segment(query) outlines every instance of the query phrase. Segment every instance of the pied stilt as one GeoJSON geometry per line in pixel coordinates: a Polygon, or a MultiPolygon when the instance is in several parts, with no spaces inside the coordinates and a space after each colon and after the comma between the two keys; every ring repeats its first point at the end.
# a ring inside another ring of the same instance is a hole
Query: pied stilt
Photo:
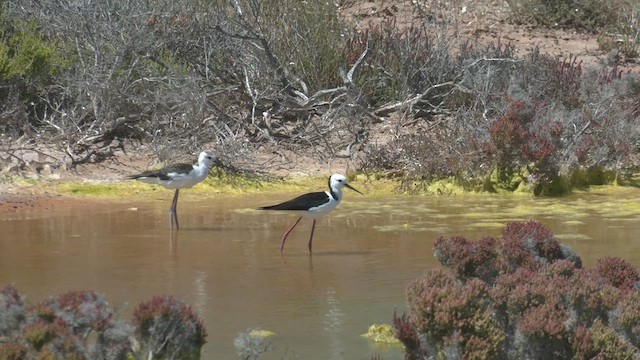
{"type": "Polygon", "coordinates": [[[273,210],[292,211],[300,214],[300,216],[293,225],[283,236],[281,244],[280,251],[282,253],[287,237],[290,233],[304,216],[313,220],[308,246],[310,252],[312,252],[312,243],[316,220],[320,217],[327,214],[337,207],[342,198],[342,188],[346,187],[361,194],[363,194],[348,184],[346,176],[339,174],[332,174],[329,179],[329,191],[308,193],[297,197],[293,199],[276,205],[260,207],[259,210],[273,210]]]}
{"type": "Polygon", "coordinates": [[[179,229],[177,213],[177,203],[180,189],[186,188],[190,188],[206,179],[209,173],[209,169],[212,164],[217,163],[217,158],[213,153],[204,151],[199,154],[198,164],[184,164],[186,163],[173,164],[158,170],[149,170],[136,175],[129,176],[128,179],[133,179],[152,184],[158,184],[169,189],[175,189],[175,193],[170,210],[170,227],[173,231],[173,222],[175,221],[176,228],[179,229]]]}

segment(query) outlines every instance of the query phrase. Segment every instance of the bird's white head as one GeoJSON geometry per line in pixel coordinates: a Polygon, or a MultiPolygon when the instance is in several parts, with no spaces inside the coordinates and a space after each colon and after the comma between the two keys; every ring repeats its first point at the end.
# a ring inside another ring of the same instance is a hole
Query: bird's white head
{"type": "Polygon", "coordinates": [[[199,154],[198,161],[199,165],[207,167],[207,168],[214,164],[218,161],[217,158],[214,153],[205,151],[204,151],[199,154]]]}
{"type": "Polygon", "coordinates": [[[332,191],[340,193],[342,188],[346,187],[352,190],[361,194],[363,194],[362,193],[348,184],[347,177],[341,174],[332,174],[329,179],[329,186],[331,190],[332,191]]]}

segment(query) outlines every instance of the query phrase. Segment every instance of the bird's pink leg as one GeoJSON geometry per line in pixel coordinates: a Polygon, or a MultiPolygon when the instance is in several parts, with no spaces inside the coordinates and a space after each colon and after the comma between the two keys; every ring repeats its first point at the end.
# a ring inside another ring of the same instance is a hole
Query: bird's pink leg
{"type": "Polygon", "coordinates": [[[170,227],[172,231],[173,229],[173,222],[175,219],[176,229],[179,229],[179,226],[177,214],[177,204],[179,193],[179,189],[176,189],[175,193],[170,210],[170,227]]]}
{"type": "Polygon", "coordinates": [[[309,251],[311,254],[312,250],[312,241],[315,227],[316,223],[316,219],[314,219],[313,222],[312,226],[311,233],[308,245],[309,251]]]}
{"type": "Polygon", "coordinates": [[[285,242],[287,238],[290,233],[300,221],[302,218],[303,217],[299,217],[295,223],[289,229],[283,236],[281,244],[280,251],[282,254],[285,243],[285,242]]]}

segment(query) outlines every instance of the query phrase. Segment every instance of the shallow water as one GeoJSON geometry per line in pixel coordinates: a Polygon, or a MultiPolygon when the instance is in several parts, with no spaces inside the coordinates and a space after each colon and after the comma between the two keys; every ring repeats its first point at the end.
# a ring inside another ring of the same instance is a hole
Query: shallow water
{"type": "Polygon", "coordinates": [[[274,347],[260,359],[368,359],[377,352],[387,360],[404,358],[400,348],[373,344],[361,336],[373,323],[390,323],[394,309],[406,311],[404,291],[407,285],[426,269],[438,265],[432,254],[436,237],[461,235],[473,240],[488,235],[499,235],[501,226],[510,221],[537,219],[552,229],[559,239],[574,248],[588,267],[601,256],[619,256],[640,267],[640,189],[629,189],[614,195],[585,194],[559,198],[534,199],[526,197],[466,196],[453,197],[362,196],[348,191],[339,209],[317,222],[313,255],[308,255],[307,244],[311,222],[303,219],[289,237],[283,255],[279,253],[280,237],[297,218],[290,214],[257,211],[252,208],[288,199],[292,194],[235,197],[208,195],[203,199],[184,191],[179,202],[180,231],[170,237],[168,208],[173,194],[161,191],[144,201],[112,201],[85,199],[55,201],[46,209],[36,208],[1,214],[0,222],[0,285],[11,283],[32,302],[70,290],[93,289],[104,294],[112,305],[123,307],[126,318],[138,303],[160,294],[170,294],[191,305],[203,318],[209,334],[202,359],[238,359],[232,342],[239,333],[255,327],[277,333],[269,339],[274,347]]]}

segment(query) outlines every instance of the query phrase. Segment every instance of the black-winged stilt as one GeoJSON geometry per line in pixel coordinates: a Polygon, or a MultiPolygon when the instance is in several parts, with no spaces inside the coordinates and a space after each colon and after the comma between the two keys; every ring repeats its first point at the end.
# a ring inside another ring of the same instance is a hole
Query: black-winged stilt
{"type": "Polygon", "coordinates": [[[283,236],[281,244],[280,251],[282,253],[287,237],[290,233],[300,221],[304,217],[313,219],[312,227],[308,245],[309,252],[312,252],[312,243],[316,220],[320,217],[327,214],[337,207],[342,198],[342,188],[346,187],[361,194],[362,193],[348,184],[346,176],[339,174],[334,174],[329,177],[329,191],[308,193],[297,197],[293,199],[276,205],[260,207],[259,210],[277,210],[298,212],[301,215],[283,236]]]}
{"type": "Polygon", "coordinates": [[[175,189],[175,193],[170,210],[170,227],[173,231],[173,223],[175,219],[176,228],[179,229],[177,213],[177,203],[180,189],[190,188],[206,179],[209,173],[209,169],[211,165],[217,162],[216,156],[210,152],[203,151],[199,154],[198,163],[193,165],[184,163],[173,164],[157,170],[149,170],[136,175],[129,176],[128,179],[133,179],[152,184],[158,184],[169,189],[175,189]]]}

